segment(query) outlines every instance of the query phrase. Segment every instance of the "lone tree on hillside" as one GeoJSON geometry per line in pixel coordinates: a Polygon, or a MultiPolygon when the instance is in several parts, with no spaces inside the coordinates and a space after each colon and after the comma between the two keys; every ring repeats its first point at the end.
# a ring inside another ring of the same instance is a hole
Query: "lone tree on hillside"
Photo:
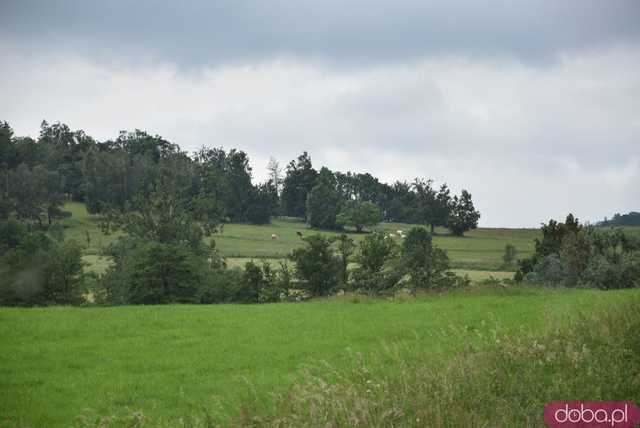
{"type": "Polygon", "coordinates": [[[354,227],[358,233],[362,232],[363,228],[366,227],[374,226],[380,222],[381,214],[379,207],[375,203],[367,201],[362,201],[352,200],[345,203],[342,209],[336,218],[336,222],[338,225],[354,227]]]}
{"type": "Polygon", "coordinates": [[[470,193],[463,189],[460,197],[455,196],[452,200],[447,226],[455,236],[462,236],[466,231],[477,228],[478,221],[480,217],[480,211],[475,210],[470,193]]]}

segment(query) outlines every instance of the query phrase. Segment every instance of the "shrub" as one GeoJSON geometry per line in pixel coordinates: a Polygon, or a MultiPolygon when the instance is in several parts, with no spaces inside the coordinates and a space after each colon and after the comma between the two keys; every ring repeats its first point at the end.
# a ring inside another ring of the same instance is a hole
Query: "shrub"
{"type": "Polygon", "coordinates": [[[542,240],[536,238],[534,241],[535,252],[530,258],[518,261],[519,267],[514,278],[519,281],[524,279],[526,275],[534,270],[536,264],[543,258],[552,254],[559,254],[563,240],[567,235],[576,234],[582,230],[582,226],[579,223],[578,219],[571,214],[566,217],[565,223],[559,223],[554,220],[549,220],[548,224],[542,224],[541,229],[542,235],[542,240]]]}
{"type": "Polygon", "coordinates": [[[202,285],[206,284],[208,275],[210,271],[209,262],[205,254],[197,252],[189,247],[175,243],[166,243],[129,239],[122,239],[115,245],[111,246],[108,253],[114,257],[114,265],[108,270],[103,279],[104,295],[104,302],[112,304],[128,304],[191,303],[198,302],[202,285]]]}
{"type": "Polygon", "coordinates": [[[295,263],[296,269],[296,275],[301,279],[305,281],[310,292],[315,296],[324,296],[329,294],[340,281],[340,260],[335,256],[331,247],[333,240],[318,234],[302,238],[305,246],[295,249],[290,255],[290,259],[295,263]]]}
{"type": "Polygon", "coordinates": [[[82,300],[81,294],[83,290],[83,272],[82,251],[80,246],[74,241],[63,241],[54,243],[49,250],[48,255],[49,259],[43,270],[45,299],[49,302],[53,303],[70,304],[79,304],[82,300]]]}
{"type": "Polygon", "coordinates": [[[0,305],[37,305],[60,304],[75,304],[80,302],[83,289],[83,269],[80,246],[74,241],[54,241],[41,232],[30,232],[21,224],[11,220],[0,224],[0,305]]]}
{"type": "Polygon", "coordinates": [[[388,239],[382,233],[374,233],[365,237],[360,244],[360,250],[358,258],[358,262],[361,268],[369,272],[378,272],[382,270],[386,262],[396,255],[397,250],[397,246],[394,240],[388,239]]]}
{"type": "Polygon", "coordinates": [[[510,244],[506,244],[505,247],[503,257],[503,261],[505,266],[508,267],[512,266],[516,259],[517,255],[517,251],[514,245],[510,244]]]}
{"type": "Polygon", "coordinates": [[[565,283],[570,286],[576,285],[589,262],[591,248],[584,231],[578,231],[580,232],[567,234],[562,241],[559,252],[560,258],[564,267],[565,275],[565,283]]]}
{"type": "Polygon", "coordinates": [[[640,241],[634,237],[628,235],[621,230],[603,230],[592,228],[583,228],[573,216],[569,215],[565,224],[550,221],[548,225],[543,225],[543,241],[536,240],[536,253],[530,258],[519,261],[519,268],[514,278],[518,281],[523,280],[545,284],[573,286],[578,285],[603,289],[635,287],[639,285],[640,267],[640,241]]]}
{"type": "Polygon", "coordinates": [[[202,288],[200,296],[200,303],[210,304],[213,303],[228,303],[238,301],[239,296],[244,294],[240,289],[243,284],[243,271],[237,268],[233,269],[214,269],[208,276],[202,288]]]}
{"type": "Polygon", "coordinates": [[[435,288],[445,286],[448,284],[445,273],[449,268],[449,262],[447,254],[432,243],[432,237],[428,230],[422,227],[414,227],[408,233],[403,243],[401,263],[406,272],[410,275],[410,285],[413,294],[419,288],[435,288]]]}
{"type": "Polygon", "coordinates": [[[269,263],[264,262],[260,265],[250,261],[245,264],[243,276],[243,296],[239,296],[239,301],[255,302],[260,303],[278,302],[286,297],[290,283],[290,275],[285,263],[281,263],[280,270],[274,270],[269,263]]]}
{"type": "Polygon", "coordinates": [[[355,228],[358,233],[362,232],[364,227],[373,226],[380,222],[381,214],[379,207],[375,203],[367,201],[349,200],[344,205],[336,218],[336,224],[343,226],[350,226],[355,228]]]}
{"type": "Polygon", "coordinates": [[[547,285],[562,285],[566,276],[564,266],[560,258],[557,254],[551,254],[541,259],[534,267],[534,270],[525,276],[524,280],[529,283],[539,283],[547,285]]]}
{"type": "Polygon", "coordinates": [[[592,257],[582,276],[582,280],[585,284],[605,290],[613,288],[628,288],[640,286],[640,252],[636,251],[623,254],[618,260],[614,261],[601,254],[598,254],[592,257]]]}
{"type": "Polygon", "coordinates": [[[365,237],[360,243],[359,248],[359,252],[357,260],[359,265],[353,273],[353,278],[354,288],[362,292],[369,294],[378,294],[392,289],[402,277],[402,271],[396,263],[392,263],[397,257],[398,250],[397,245],[392,239],[388,239],[382,233],[374,233],[365,237]]]}
{"type": "Polygon", "coordinates": [[[338,245],[338,251],[340,262],[340,276],[342,285],[344,288],[348,288],[349,282],[349,270],[348,268],[350,259],[354,251],[355,247],[354,241],[345,234],[341,234],[337,239],[338,245]]]}

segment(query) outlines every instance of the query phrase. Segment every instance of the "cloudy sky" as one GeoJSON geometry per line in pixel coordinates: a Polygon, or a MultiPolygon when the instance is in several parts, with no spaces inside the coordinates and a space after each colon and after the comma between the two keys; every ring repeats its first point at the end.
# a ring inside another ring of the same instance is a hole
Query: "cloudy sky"
{"type": "Polygon", "coordinates": [[[149,1],[121,2],[0,0],[0,119],[9,121],[18,135],[36,135],[42,119],[64,122],[101,140],[116,137],[118,130],[139,128],[169,139],[190,151],[203,145],[241,148],[250,154],[256,180],[264,179],[269,156],[275,156],[283,165],[306,149],[317,166],[326,165],[333,170],[370,172],[385,181],[431,176],[438,184],[446,181],[454,190],[469,189],[482,215],[481,226],[535,226],[550,218],[560,218],[570,211],[585,220],[597,220],[614,213],[640,209],[640,2],[634,0],[458,1],[246,1],[242,0],[173,2],[149,1]]]}

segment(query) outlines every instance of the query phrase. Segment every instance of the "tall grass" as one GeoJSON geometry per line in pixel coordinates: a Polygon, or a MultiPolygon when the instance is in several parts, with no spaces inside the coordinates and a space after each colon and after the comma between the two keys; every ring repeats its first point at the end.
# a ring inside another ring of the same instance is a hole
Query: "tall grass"
{"type": "MultiPolygon", "coordinates": [[[[266,408],[258,402],[247,403],[233,423],[240,426],[315,427],[351,426],[355,427],[400,426],[457,427],[544,427],[543,410],[545,403],[556,400],[640,400],[640,299],[635,298],[628,302],[603,308],[594,313],[580,315],[569,324],[550,323],[545,331],[534,334],[525,332],[503,334],[497,329],[472,342],[447,364],[430,364],[427,359],[415,358],[415,350],[401,347],[387,347],[367,359],[357,354],[348,368],[335,369],[323,362],[305,369],[290,391],[275,397],[276,407],[266,408]]],[[[465,334],[460,330],[450,334],[465,334]]]]}

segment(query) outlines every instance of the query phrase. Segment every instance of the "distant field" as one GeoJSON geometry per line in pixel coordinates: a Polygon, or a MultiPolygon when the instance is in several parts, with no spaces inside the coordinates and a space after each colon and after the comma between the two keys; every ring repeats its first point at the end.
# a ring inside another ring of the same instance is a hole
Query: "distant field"
{"type": "Polygon", "coordinates": [[[638,294],[638,290],[618,291],[525,289],[496,292],[457,292],[393,301],[349,296],[308,302],[259,305],[179,305],[76,308],[64,307],[20,309],[0,308],[0,426],[33,426],[60,427],[73,425],[75,417],[89,409],[99,415],[139,412],[143,415],[170,421],[166,426],[175,426],[180,416],[208,413],[222,420],[237,410],[240,403],[253,398],[268,404],[271,391],[285,391],[298,368],[323,359],[336,368],[350,361],[349,352],[371,353],[390,343],[410,344],[432,358],[424,364],[438,364],[475,337],[477,332],[488,332],[495,328],[510,330],[521,328],[531,331],[542,328],[549,317],[564,319],[579,308],[588,310],[638,294]]]}
{"type": "MultiPolygon", "coordinates": [[[[510,243],[516,247],[519,257],[528,257],[533,252],[533,240],[540,232],[533,229],[490,229],[482,228],[470,232],[463,238],[445,235],[443,230],[433,239],[436,244],[447,251],[454,267],[483,270],[501,270],[502,260],[505,244],[510,243]]],[[[232,224],[225,225],[221,234],[215,236],[216,244],[222,255],[233,258],[279,258],[284,257],[301,243],[296,231],[307,235],[318,232],[311,230],[301,221],[275,219],[272,224],[263,226],[232,224]],[[271,240],[272,233],[278,235],[278,240],[271,240]]],[[[399,230],[407,231],[412,225],[393,223],[381,223],[376,229],[390,233],[399,230]]],[[[349,234],[358,242],[365,234],[349,234]]],[[[329,236],[338,235],[334,232],[319,232],[329,236]]]]}
{"type": "MultiPolygon", "coordinates": [[[[261,258],[272,259],[283,258],[301,244],[297,231],[304,235],[319,233],[329,236],[334,236],[338,233],[312,230],[301,221],[289,219],[274,219],[272,224],[263,226],[239,224],[225,224],[220,234],[214,235],[217,247],[223,256],[230,258],[230,265],[240,265],[249,259],[261,258]],[[277,241],[271,238],[272,234],[279,235],[277,241]]],[[[438,235],[434,239],[436,244],[447,251],[454,267],[459,269],[487,271],[503,271],[502,258],[505,245],[509,243],[517,248],[519,257],[528,257],[533,250],[533,239],[539,235],[539,231],[534,229],[497,229],[481,228],[468,233],[463,238],[446,235],[444,230],[437,230],[438,235]]],[[[99,218],[87,214],[84,204],[69,203],[64,207],[74,215],[65,221],[66,236],[84,244],[85,260],[88,264],[88,270],[102,272],[108,265],[108,260],[98,257],[101,248],[116,239],[117,234],[104,235],[99,228],[99,218]]],[[[407,231],[412,225],[393,223],[382,223],[376,229],[392,234],[398,230],[407,231]]],[[[351,237],[357,241],[361,240],[365,234],[349,233],[351,237]]]]}
{"type": "Polygon", "coordinates": [[[120,233],[114,233],[106,235],[101,231],[99,225],[100,217],[88,214],[85,204],[74,202],[65,203],[64,210],[72,213],[71,217],[63,220],[63,225],[65,228],[65,239],[73,239],[80,243],[84,246],[84,253],[87,255],[98,255],[103,247],[116,240],[120,233]]]}

